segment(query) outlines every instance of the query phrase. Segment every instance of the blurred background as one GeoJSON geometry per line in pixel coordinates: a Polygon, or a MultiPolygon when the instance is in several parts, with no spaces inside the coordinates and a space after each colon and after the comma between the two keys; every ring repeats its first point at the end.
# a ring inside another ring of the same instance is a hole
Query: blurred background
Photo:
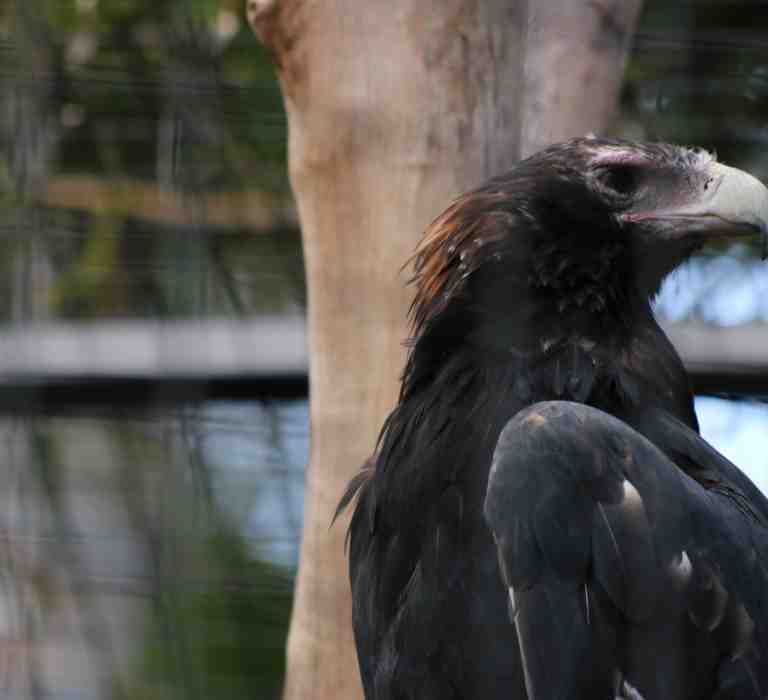
{"type": "MultiPolygon", "coordinates": [[[[5,0],[0,11],[0,372],[0,696],[11,698],[276,698],[279,694],[302,516],[303,478],[309,444],[304,326],[305,297],[300,236],[286,172],[286,120],[273,68],[244,20],[241,0],[5,0]]],[[[768,179],[768,7],[763,1],[647,1],[626,75],[617,135],[698,145],[716,150],[721,160],[768,179]]],[[[768,317],[768,273],[757,246],[707,251],[668,281],[658,301],[659,315],[669,323],[738,327],[760,337],[768,317]]],[[[742,381],[697,399],[703,434],[768,492],[768,417],[763,386],[742,381]]]]}

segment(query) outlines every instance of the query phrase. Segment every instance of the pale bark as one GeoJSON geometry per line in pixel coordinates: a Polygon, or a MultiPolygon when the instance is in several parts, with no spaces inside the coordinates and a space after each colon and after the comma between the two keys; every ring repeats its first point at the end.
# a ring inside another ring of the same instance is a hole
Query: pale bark
{"type": "MultiPolygon", "coordinates": [[[[289,700],[358,698],[361,694],[350,624],[350,599],[343,547],[347,517],[328,529],[344,485],[372,451],[381,424],[394,403],[405,354],[408,269],[402,270],[426,224],[456,195],[515,163],[520,153],[526,2],[508,0],[392,0],[386,3],[357,0],[249,0],[248,11],[252,27],[274,54],[285,100],[289,127],[289,166],[303,232],[309,300],[310,385],[312,446],[307,478],[304,531],[289,645],[285,697],[289,700]]],[[[594,61],[612,61],[595,75],[615,75],[608,85],[612,93],[599,112],[585,91],[562,90],[570,102],[558,104],[572,115],[590,112],[590,121],[574,118],[574,129],[556,128],[558,137],[604,128],[611,114],[622,65],[613,52],[594,51],[594,61]]],[[[528,50],[550,39],[546,25],[528,37],[528,50]]],[[[590,19],[598,3],[560,0],[558,4],[578,5],[590,19]]],[[[569,65],[563,65],[546,80],[568,80],[569,65]]],[[[588,19],[581,40],[592,40],[594,20],[588,19]]],[[[558,56],[568,64],[572,61],[567,50],[558,56]]],[[[530,98],[547,103],[529,88],[530,98]]],[[[577,21],[569,31],[583,31],[577,21]]]]}
{"type": "Polygon", "coordinates": [[[521,156],[525,157],[550,144],[590,132],[601,134],[612,126],[628,51],[642,0],[533,0],[529,5],[524,71],[525,103],[522,118],[521,156]]]}

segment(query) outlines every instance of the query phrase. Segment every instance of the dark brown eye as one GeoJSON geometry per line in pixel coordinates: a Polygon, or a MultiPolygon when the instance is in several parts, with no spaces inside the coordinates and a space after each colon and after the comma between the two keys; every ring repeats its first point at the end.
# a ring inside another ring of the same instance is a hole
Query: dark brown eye
{"type": "Polygon", "coordinates": [[[633,166],[623,165],[613,165],[602,168],[599,176],[601,183],[607,188],[621,195],[627,195],[631,194],[637,189],[639,182],[639,174],[637,168],[633,166]]]}

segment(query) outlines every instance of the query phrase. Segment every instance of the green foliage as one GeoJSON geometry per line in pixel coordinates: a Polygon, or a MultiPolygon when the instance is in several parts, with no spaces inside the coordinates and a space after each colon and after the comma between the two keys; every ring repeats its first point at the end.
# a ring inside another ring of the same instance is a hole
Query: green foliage
{"type": "Polygon", "coordinates": [[[286,121],[274,67],[246,24],[240,0],[63,0],[53,3],[20,0],[0,9],[0,97],[12,107],[0,113],[0,203],[11,215],[0,219],[8,233],[31,242],[12,249],[27,260],[13,263],[28,269],[35,265],[29,258],[39,250],[51,255],[53,278],[50,290],[35,290],[35,304],[27,311],[36,317],[88,318],[112,316],[167,317],[221,316],[296,308],[304,300],[298,237],[293,229],[255,237],[244,229],[211,232],[200,197],[241,190],[266,194],[279,202],[290,198],[286,165],[286,121]],[[115,210],[76,199],[70,210],[84,214],[71,226],[51,233],[40,224],[46,219],[33,212],[35,199],[51,181],[73,174],[84,183],[144,182],[170,198],[177,197],[190,216],[136,218],[142,202],[113,204],[115,210]],[[280,248],[280,263],[266,265],[260,252],[280,248]],[[275,269],[289,271],[289,279],[273,273],[275,269]]]}
{"type": "Polygon", "coordinates": [[[119,239],[118,235],[122,221],[118,218],[108,217],[98,217],[93,219],[91,233],[87,238],[75,264],[59,277],[52,291],[52,304],[67,316],[93,316],[114,315],[116,302],[114,290],[119,288],[114,284],[115,278],[120,276],[119,239]],[[112,295],[103,293],[111,287],[113,291],[112,295]],[[106,309],[102,308],[106,301],[106,309]]]}
{"type": "Polygon", "coordinates": [[[251,183],[286,190],[285,168],[286,125],[278,85],[268,57],[253,38],[238,3],[209,0],[97,0],[65,0],[43,4],[49,42],[60,50],[64,60],[55,76],[58,102],[68,109],[58,165],[64,171],[115,173],[150,178],[155,174],[157,158],[162,155],[163,120],[177,118],[185,121],[189,130],[221,131],[216,157],[222,160],[219,184],[242,187],[251,183]]]}
{"type": "Polygon", "coordinates": [[[768,173],[768,162],[761,155],[766,137],[765,120],[768,109],[768,47],[764,39],[768,30],[768,16],[754,0],[727,3],[714,0],[678,3],[650,0],[645,3],[628,70],[623,102],[624,111],[640,120],[649,138],[701,145],[717,151],[727,161],[744,163],[768,173]]]}
{"type": "Polygon", "coordinates": [[[201,580],[177,581],[163,587],[162,596],[146,634],[145,644],[137,661],[137,672],[125,693],[130,700],[166,700],[196,698],[219,698],[233,700],[250,698],[271,699],[279,696],[284,670],[286,634],[291,605],[292,581],[284,571],[249,554],[241,537],[232,531],[222,533],[202,543],[201,560],[208,564],[201,580]]]}

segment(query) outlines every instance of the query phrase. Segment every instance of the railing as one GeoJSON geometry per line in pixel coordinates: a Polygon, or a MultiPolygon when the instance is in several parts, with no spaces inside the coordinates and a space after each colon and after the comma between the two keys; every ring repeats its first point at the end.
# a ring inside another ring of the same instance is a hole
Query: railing
{"type": "MultiPolygon", "coordinates": [[[[308,390],[308,358],[304,320],[300,317],[276,317],[245,321],[216,320],[159,322],[40,323],[12,326],[0,332],[0,413],[16,413],[20,411],[55,412],[79,406],[124,406],[210,399],[244,400],[306,397],[308,390]]],[[[698,394],[768,396],[768,324],[753,324],[723,329],[700,323],[668,324],[665,329],[681,354],[698,394]]]]}

